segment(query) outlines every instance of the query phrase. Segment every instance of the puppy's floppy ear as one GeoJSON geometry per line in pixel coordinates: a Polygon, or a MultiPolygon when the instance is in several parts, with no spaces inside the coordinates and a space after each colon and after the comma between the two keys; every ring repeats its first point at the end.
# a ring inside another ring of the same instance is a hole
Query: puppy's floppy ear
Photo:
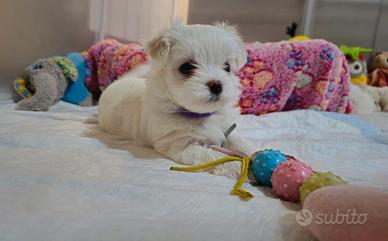
{"type": "Polygon", "coordinates": [[[184,27],[184,25],[181,20],[176,18],[173,21],[170,29],[165,30],[161,32],[153,39],[147,43],[146,48],[147,53],[153,58],[155,59],[164,60],[168,55],[173,42],[172,38],[170,37],[172,32],[177,32],[181,31],[184,27]]]}
{"type": "Polygon", "coordinates": [[[237,45],[236,51],[237,50],[239,53],[237,57],[236,55],[236,65],[238,68],[239,69],[246,63],[247,57],[246,49],[243,41],[241,37],[238,32],[237,27],[236,25],[231,25],[226,22],[216,22],[214,25],[219,28],[220,28],[224,30],[232,35],[237,45]]]}
{"type": "Polygon", "coordinates": [[[166,35],[166,31],[162,31],[164,32],[160,32],[157,36],[147,43],[146,48],[147,53],[154,59],[158,59],[160,60],[166,58],[169,52],[170,48],[170,42],[167,36],[166,35]]]}

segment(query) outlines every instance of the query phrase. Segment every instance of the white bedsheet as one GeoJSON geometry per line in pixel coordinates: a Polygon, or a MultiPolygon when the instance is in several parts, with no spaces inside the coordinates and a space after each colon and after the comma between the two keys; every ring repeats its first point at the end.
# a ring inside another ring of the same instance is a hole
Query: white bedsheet
{"type": "MultiPolygon", "coordinates": [[[[269,189],[245,184],[245,188],[255,195],[255,199],[245,202],[229,194],[234,182],[227,178],[204,173],[186,173],[169,171],[169,167],[174,163],[146,148],[133,146],[128,142],[101,132],[96,128],[95,108],[84,108],[60,102],[51,108],[50,112],[15,112],[12,104],[0,105],[0,241],[88,240],[92,241],[141,240],[178,241],[185,240],[259,240],[274,241],[279,240],[296,241],[311,240],[311,236],[295,223],[295,210],[299,209],[299,205],[281,201],[272,196],[269,189]]],[[[261,148],[276,148],[310,163],[317,170],[331,170],[351,183],[374,187],[388,192],[388,114],[379,113],[362,117],[366,122],[357,117],[311,111],[293,111],[266,115],[261,117],[245,116],[240,119],[239,128],[245,128],[243,133],[261,148]]]]}

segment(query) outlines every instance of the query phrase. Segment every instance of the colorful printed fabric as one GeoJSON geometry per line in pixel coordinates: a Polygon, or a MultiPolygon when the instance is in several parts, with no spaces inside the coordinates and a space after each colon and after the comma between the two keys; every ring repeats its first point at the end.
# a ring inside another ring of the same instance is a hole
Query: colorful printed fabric
{"type": "MultiPolygon", "coordinates": [[[[239,103],[243,114],[253,114],[258,115],[276,111],[300,109],[312,109],[344,113],[350,113],[353,108],[349,99],[350,85],[350,77],[345,57],[335,45],[323,40],[309,40],[292,42],[286,41],[271,43],[250,43],[246,44],[248,56],[247,62],[236,75],[241,79],[242,91],[239,103]]],[[[112,39],[108,39],[93,46],[88,53],[88,64],[91,74],[86,82],[90,92],[92,92],[95,100],[98,100],[102,90],[119,77],[137,65],[145,63],[148,59],[141,45],[133,44],[124,45],[112,39]]]]}
{"type": "Polygon", "coordinates": [[[314,109],[324,111],[330,111],[344,113],[351,113],[352,106],[349,98],[350,86],[350,77],[345,57],[336,46],[323,40],[311,40],[307,41],[291,42],[286,41],[262,44],[258,43],[251,43],[246,45],[248,56],[247,62],[236,75],[241,79],[242,89],[242,94],[240,98],[240,106],[242,114],[253,114],[257,115],[276,111],[300,109],[314,109]]]}
{"type": "Polygon", "coordinates": [[[90,75],[86,80],[86,84],[94,99],[98,100],[101,94],[101,90],[105,89],[105,88],[119,77],[132,69],[136,66],[145,63],[147,60],[147,56],[142,46],[134,43],[126,44],[122,44],[115,40],[111,39],[107,39],[94,45],[88,52],[87,59],[88,68],[90,69],[90,75]]]}

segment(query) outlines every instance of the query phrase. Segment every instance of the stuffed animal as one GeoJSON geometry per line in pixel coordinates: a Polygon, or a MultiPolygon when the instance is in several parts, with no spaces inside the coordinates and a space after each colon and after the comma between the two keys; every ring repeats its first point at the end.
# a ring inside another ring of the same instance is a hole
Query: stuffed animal
{"type": "Polygon", "coordinates": [[[142,46],[134,43],[124,44],[112,39],[108,39],[97,43],[84,53],[71,53],[65,57],[53,57],[39,60],[26,68],[23,78],[19,79],[14,82],[14,87],[17,93],[23,98],[18,104],[16,108],[20,110],[46,111],[53,104],[60,100],[74,104],[81,105],[91,105],[97,103],[102,91],[110,84],[122,75],[128,72],[137,66],[146,63],[148,58],[142,46]]]}
{"type": "Polygon", "coordinates": [[[353,84],[360,85],[367,84],[368,80],[367,75],[367,70],[366,59],[364,55],[362,54],[367,53],[368,53],[372,51],[373,50],[369,48],[353,47],[349,47],[345,45],[341,45],[340,48],[346,57],[348,64],[351,77],[351,80],[353,84]]]}
{"type": "Polygon", "coordinates": [[[388,52],[378,51],[380,52],[377,52],[372,62],[371,66],[371,70],[369,76],[369,80],[368,84],[373,86],[380,87],[384,87],[388,86],[388,52]]]}
{"type": "Polygon", "coordinates": [[[17,79],[14,83],[14,87],[16,91],[23,99],[19,101],[16,107],[17,110],[40,111],[47,111],[49,107],[61,99],[74,104],[80,104],[88,99],[89,93],[84,84],[87,73],[86,65],[84,59],[80,53],[72,53],[65,57],[57,56],[38,60],[26,68],[21,79],[17,79]]]}
{"type": "Polygon", "coordinates": [[[382,53],[378,54],[373,62],[372,67],[376,68],[376,72],[372,72],[369,76],[369,81],[367,75],[367,68],[364,54],[372,51],[373,49],[356,47],[349,47],[343,44],[340,48],[347,58],[352,85],[352,90],[350,93],[354,108],[354,113],[362,114],[383,111],[388,111],[388,88],[377,88],[369,85],[384,86],[385,73],[388,73],[388,69],[383,70],[384,66],[388,66],[387,59],[387,54],[382,53]]]}
{"type": "Polygon", "coordinates": [[[77,80],[69,84],[64,95],[62,99],[63,101],[78,105],[84,106],[88,106],[93,104],[92,97],[87,88],[85,83],[86,79],[89,75],[89,70],[87,66],[85,56],[88,52],[81,53],[73,52],[66,56],[74,65],[78,73],[78,77],[77,80]]]}

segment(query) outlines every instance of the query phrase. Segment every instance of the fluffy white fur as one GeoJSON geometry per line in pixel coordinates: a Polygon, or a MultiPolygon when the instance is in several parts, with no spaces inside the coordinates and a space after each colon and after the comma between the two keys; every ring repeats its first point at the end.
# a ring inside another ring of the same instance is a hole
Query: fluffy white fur
{"type": "MultiPolygon", "coordinates": [[[[233,73],[239,70],[246,61],[246,53],[243,43],[233,27],[227,26],[222,24],[217,26],[205,25],[192,25],[184,26],[177,22],[172,28],[160,34],[147,44],[147,51],[151,58],[150,72],[145,79],[136,77],[131,74],[125,76],[108,87],[102,94],[99,105],[99,124],[102,129],[110,133],[121,135],[134,141],[139,144],[151,146],[158,152],[181,164],[192,165],[210,161],[225,155],[208,147],[212,145],[220,145],[225,139],[224,132],[234,123],[239,111],[236,106],[240,92],[239,81],[233,73]],[[182,107],[192,112],[201,113],[216,112],[212,116],[198,119],[185,117],[176,112],[182,107]],[[218,81],[222,86],[222,93],[215,99],[208,86],[209,81],[218,81]],[[196,68],[191,76],[183,75],[179,70],[180,66],[187,62],[195,63],[196,68]],[[230,72],[225,70],[227,62],[230,66],[230,72]]],[[[237,129],[227,139],[226,146],[233,149],[249,154],[255,150],[250,144],[238,135],[237,129]]],[[[235,178],[240,174],[240,163],[234,162],[218,166],[213,170],[215,174],[224,175],[235,178]]]]}
{"type": "Polygon", "coordinates": [[[388,112],[388,87],[375,87],[367,85],[354,85],[352,84],[351,88],[350,97],[353,103],[353,113],[361,114],[365,114],[382,111],[388,112]]]}

